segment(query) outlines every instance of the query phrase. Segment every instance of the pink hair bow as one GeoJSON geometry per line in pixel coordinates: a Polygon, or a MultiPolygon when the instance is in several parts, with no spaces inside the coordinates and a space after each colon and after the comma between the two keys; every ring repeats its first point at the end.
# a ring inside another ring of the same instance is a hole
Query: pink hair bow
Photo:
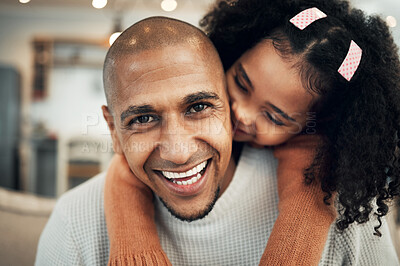
{"type": "Polygon", "coordinates": [[[315,21],[320,19],[323,18],[327,17],[327,15],[317,8],[313,7],[305,10],[301,12],[295,16],[291,19],[290,20],[291,23],[301,30],[305,29],[308,26],[315,21]]]}
{"type": "Polygon", "coordinates": [[[362,56],[362,50],[352,39],[349,50],[344,60],[338,70],[338,71],[346,80],[350,81],[355,73],[360,63],[362,56]]]}

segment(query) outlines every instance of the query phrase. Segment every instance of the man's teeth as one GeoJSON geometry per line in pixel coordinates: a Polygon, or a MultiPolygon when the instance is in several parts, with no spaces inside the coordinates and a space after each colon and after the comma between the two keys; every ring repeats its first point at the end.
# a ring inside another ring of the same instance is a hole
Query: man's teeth
{"type": "Polygon", "coordinates": [[[190,185],[196,182],[201,178],[201,174],[199,172],[198,174],[189,180],[185,181],[180,181],[172,180],[172,182],[177,184],[180,185],[190,185]]]}
{"type": "Polygon", "coordinates": [[[187,171],[182,173],[165,171],[162,171],[162,173],[166,178],[171,179],[172,179],[173,182],[178,184],[179,185],[186,185],[191,184],[197,181],[201,176],[200,172],[206,167],[207,163],[207,161],[205,161],[187,171]],[[191,176],[195,176],[189,180],[185,181],[180,181],[174,179],[180,179],[189,177],[191,176]]]}

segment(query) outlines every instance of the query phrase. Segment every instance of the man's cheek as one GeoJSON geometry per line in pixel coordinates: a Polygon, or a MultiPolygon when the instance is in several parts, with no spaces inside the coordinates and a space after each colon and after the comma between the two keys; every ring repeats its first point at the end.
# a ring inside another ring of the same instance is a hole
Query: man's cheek
{"type": "Polygon", "coordinates": [[[123,144],[123,146],[124,154],[128,162],[133,173],[138,177],[147,176],[143,168],[149,156],[150,152],[149,146],[146,142],[138,141],[132,142],[134,141],[128,141],[123,144]]]}
{"type": "Polygon", "coordinates": [[[230,156],[232,144],[232,132],[230,120],[225,116],[217,116],[217,115],[210,119],[202,131],[202,138],[207,139],[210,146],[214,149],[219,153],[228,154],[222,156],[229,158],[230,156]]]}
{"type": "Polygon", "coordinates": [[[145,172],[144,166],[146,161],[139,157],[135,156],[135,154],[126,154],[125,156],[128,162],[130,168],[134,176],[151,188],[153,188],[152,185],[151,179],[146,171],[145,172]]]}
{"type": "Polygon", "coordinates": [[[202,135],[208,135],[212,137],[220,139],[221,138],[228,138],[231,134],[231,125],[229,116],[225,115],[225,113],[221,112],[215,112],[209,119],[202,121],[200,131],[202,135]]]}

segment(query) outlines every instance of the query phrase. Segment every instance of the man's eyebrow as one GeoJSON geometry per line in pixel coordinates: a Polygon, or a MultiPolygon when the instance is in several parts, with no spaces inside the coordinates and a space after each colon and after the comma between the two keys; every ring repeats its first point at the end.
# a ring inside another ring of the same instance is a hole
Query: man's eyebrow
{"type": "Polygon", "coordinates": [[[283,117],[290,121],[296,122],[296,120],[291,117],[280,109],[274,105],[270,103],[265,103],[268,105],[272,108],[283,117]]]}
{"type": "Polygon", "coordinates": [[[150,105],[144,105],[140,106],[129,106],[128,109],[127,109],[121,113],[121,123],[128,117],[132,115],[137,115],[149,113],[154,113],[155,111],[155,109],[150,105]]]}
{"type": "Polygon", "coordinates": [[[253,87],[253,86],[250,79],[249,78],[241,63],[239,63],[238,66],[238,71],[239,71],[241,75],[245,80],[252,89],[253,87]]]}
{"type": "Polygon", "coordinates": [[[201,92],[193,93],[188,95],[183,98],[182,103],[184,105],[189,105],[198,101],[203,100],[209,99],[220,100],[220,97],[215,93],[214,92],[200,91],[201,92]]]}

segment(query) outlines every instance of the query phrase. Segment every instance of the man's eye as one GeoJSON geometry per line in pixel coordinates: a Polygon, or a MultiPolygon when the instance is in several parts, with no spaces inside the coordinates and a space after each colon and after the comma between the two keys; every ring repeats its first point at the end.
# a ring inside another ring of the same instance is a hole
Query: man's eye
{"type": "Polygon", "coordinates": [[[202,111],[209,107],[208,105],[204,104],[195,104],[197,105],[193,105],[189,110],[188,113],[197,113],[202,111]]]}
{"type": "Polygon", "coordinates": [[[145,115],[137,117],[132,120],[131,120],[130,124],[144,124],[152,122],[155,120],[155,117],[150,115],[145,115]]]}
{"type": "Polygon", "coordinates": [[[248,92],[247,88],[243,85],[242,84],[239,80],[238,75],[235,75],[234,80],[236,84],[240,89],[242,91],[247,94],[248,92]]]}

